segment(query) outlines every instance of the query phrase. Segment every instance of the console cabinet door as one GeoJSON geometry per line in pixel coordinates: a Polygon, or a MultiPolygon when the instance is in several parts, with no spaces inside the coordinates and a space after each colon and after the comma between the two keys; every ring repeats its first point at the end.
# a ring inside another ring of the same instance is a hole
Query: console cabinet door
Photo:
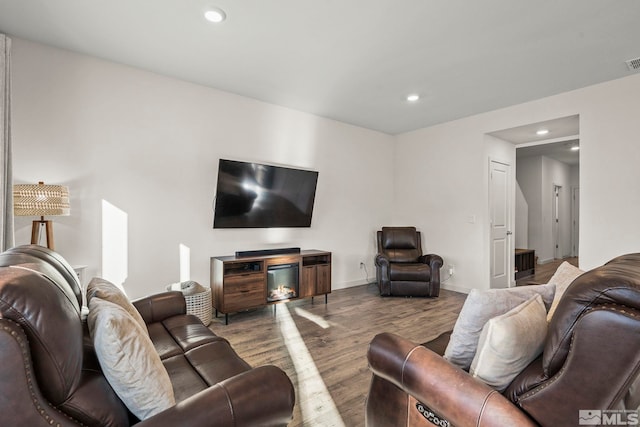
{"type": "Polygon", "coordinates": [[[302,269],[300,288],[300,297],[307,297],[315,295],[316,291],[316,270],[315,266],[303,266],[302,269]]]}
{"type": "Polygon", "coordinates": [[[316,294],[326,294],[331,292],[331,264],[324,264],[322,265],[317,265],[316,284],[316,294]]]}

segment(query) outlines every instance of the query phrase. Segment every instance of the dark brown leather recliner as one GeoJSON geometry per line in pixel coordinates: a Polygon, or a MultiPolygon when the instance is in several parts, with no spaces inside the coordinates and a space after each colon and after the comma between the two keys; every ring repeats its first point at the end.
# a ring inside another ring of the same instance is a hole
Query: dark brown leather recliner
{"type": "Polygon", "coordinates": [[[415,227],[383,227],[377,234],[377,241],[378,253],[375,259],[377,281],[381,296],[415,296],[438,297],[440,288],[440,269],[443,264],[443,259],[439,256],[434,254],[422,255],[421,234],[415,227]]]}
{"type": "Polygon", "coordinates": [[[227,341],[204,326],[196,316],[186,314],[186,304],[182,292],[165,292],[133,302],[146,324],[152,341],[171,379],[177,404],[141,422],[130,412],[111,387],[103,374],[96,356],[86,323],[81,320],[82,295],[80,285],[72,267],[58,254],[43,247],[31,245],[17,247],[0,254],[0,425],[5,426],[187,426],[266,426],[285,425],[291,420],[294,403],[294,391],[290,380],[282,370],[274,366],[251,367],[237,355],[227,341]]]}
{"type": "Polygon", "coordinates": [[[384,426],[432,425],[425,420],[429,417],[436,425],[475,426],[579,426],[580,411],[600,411],[606,425],[612,419],[625,421],[626,413],[614,413],[610,411],[636,411],[640,403],[640,254],[631,254],[616,258],[603,266],[581,275],[566,290],[550,322],[543,353],[519,374],[502,395],[441,357],[447,345],[449,332],[424,345],[416,345],[396,335],[386,333],[376,336],[369,346],[368,358],[373,377],[366,405],[366,423],[367,427],[384,426]]]}

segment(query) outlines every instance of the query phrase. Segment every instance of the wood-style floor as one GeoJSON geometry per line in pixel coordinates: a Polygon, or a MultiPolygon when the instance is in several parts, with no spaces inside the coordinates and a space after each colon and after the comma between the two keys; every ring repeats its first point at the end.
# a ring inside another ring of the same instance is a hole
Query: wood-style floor
{"type": "Polygon", "coordinates": [[[365,401],[371,376],[368,369],[366,356],[368,344],[375,335],[382,332],[393,332],[417,343],[425,342],[452,328],[466,298],[465,294],[442,290],[438,298],[425,298],[379,297],[376,284],[370,284],[335,291],[329,295],[328,304],[324,305],[324,297],[294,301],[276,306],[275,316],[273,306],[230,315],[229,324],[225,326],[222,318],[214,319],[210,327],[216,334],[226,338],[241,357],[253,366],[272,364],[284,370],[292,380],[296,391],[296,404],[291,426],[364,426],[365,401]]]}

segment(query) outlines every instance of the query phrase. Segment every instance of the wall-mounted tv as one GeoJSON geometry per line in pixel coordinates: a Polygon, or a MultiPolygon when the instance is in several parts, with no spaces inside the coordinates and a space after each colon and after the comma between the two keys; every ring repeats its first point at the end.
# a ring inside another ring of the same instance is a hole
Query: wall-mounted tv
{"type": "Polygon", "coordinates": [[[219,164],[213,228],[259,228],[282,227],[310,227],[313,209],[318,176],[318,172],[256,163],[220,159],[219,164]]]}

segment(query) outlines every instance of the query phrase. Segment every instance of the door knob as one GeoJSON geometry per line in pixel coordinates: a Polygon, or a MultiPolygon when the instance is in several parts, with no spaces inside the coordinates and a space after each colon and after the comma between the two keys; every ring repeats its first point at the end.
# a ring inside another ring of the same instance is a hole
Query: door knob
{"type": "Polygon", "coordinates": [[[510,231],[507,231],[506,234],[507,235],[511,235],[514,234],[510,231]]]}

